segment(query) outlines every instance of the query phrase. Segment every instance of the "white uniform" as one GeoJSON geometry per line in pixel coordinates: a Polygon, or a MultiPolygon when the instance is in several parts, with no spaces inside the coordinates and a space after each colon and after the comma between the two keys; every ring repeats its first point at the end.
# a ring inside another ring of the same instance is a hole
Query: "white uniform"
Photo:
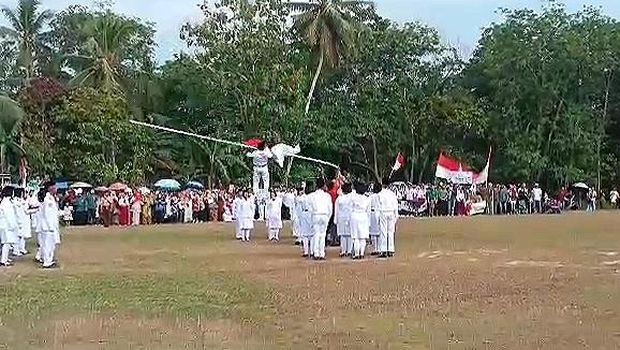
{"type": "Polygon", "coordinates": [[[295,202],[296,213],[298,220],[298,228],[302,243],[303,255],[308,257],[312,252],[311,247],[311,243],[313,235],[312,224],[312,220],[310,210],[309,198],[307,194],[302,194],[297,196],[295,202]]]}
{"type": "Polygon", "coordinates": [[[371,212],[370,199],[364,195],[355,193],[350,194],[351,208],[351,219],[350,223],[351,231],[351,237],[353,241],[354,257],[362,257],[365,255],[366,241],[369,237],[370,217],[371,212]]]}
{"type": "Polygon", "coordinates": [[[268,240],[274,240],[279,241],[279,237],[280,231],[283,227],[282,216],[282,198],[279,196],[274,197],[276,198],[270,200],[267,204],[266,210],[267,212],[267,225],[269,233],[268,240]]]}
{"type": "Polygon", "coordinates": [[[380,206],[378,194],[374,193],[370,197],[370,204],[371,208],[369,229],[370,239],[372,243],[373,249],[373,254],[377,254],[379,252],[378,245],[378,240],[380,235],[379,218],[379,206],[380,206]]]}
{"type": "Polygon", "coordinates": [[[379,202],[379,224],[380,228],[379,247],[379,251],[384,254],[393,254],[395,251],[395,242],[394,244],[395,236],[396,224],[398,216],[398,200],[396,195],[390,190],[385,188],[378,194],[379,202]]]}
{"type": "Polygon", "coordinates": [[[240,197],[236,197],[233,202],[232,214],[234,218],[235,221],[236,239],[243,239],[243,237],[241,229],[241,222],[240,218],[242,202],[244,201],[244,199],[240,197]]]}
{"type": "Polygon", "coordinates": [[[310,212],[312,220],[312,227],[313,233],[312,246],[313,256],[316,258],[325,259],[325,242],[327,229],[330,218],[333,212],[333,206],[331,196],[326,192],[320,189],[309,195],[310,212]]]}
{"type": "Polygon", "coordinates": [[[48,267],[54,264],[55,253],[56,245],[60,243],[59,216],[59,211],[57,202],[54,196],[49,193],[47,193],[40,209],[39,222],[38,224],[39,228],[38,232],[42,236],[41,253],[44,267],[48,267]]]}
{"type": "Polygon", "coordinates": [[[242,235],[242,240],[249,241],[251,232],[254,228],[254,217],[256,208],[254,200],[254,197],[249,197],[251,198],[241,200],[239,211],[239,218],[238,218],[242,235]]]}
{"type": "Polygon", "coordinates": [[[290,214],[290,218],[292,230],[292,233],[295,238],[299,237],[298,227],[296,223],[298,221],[296,217],[295,198],[295,194],[291,192],[288,192],[283,195],[283,203],[288,209],[290,214]]]}
{"type": "Polygon", "coordinates": [[[335,203],[334,210],[334,223],[337,229],[337,233],[340,239],[341,255],[347,255],[352,254],[353,246],[351,236],[351,227],[350,223],[351,215],[351,194],[345,194],[338,197],[335,203]]]}
{"type": "Polygon", "coordinates": [[[260,182],[262,179],[263,185],[263,190],[267,191],[269,190],[270,174],[269,176],[268,163],[269,159],[273,157],[273,155],[268,147],[263,150],[256,150],[247,154],[247,156],[253,158],[253,192],[258,193],[260,189],[260,182]]]}
{"type": "Polygon", "coordinates": [[[30,211],[28,207],[28,204],[25,199],[21,198],[16,198],[12,201],[14,205],[19,229],[17,235],[17,243],[14,248],[14,255],[21,256],[27,254],[26,247],[26,240],[32,238],[31,228],[30,211]]]}
{"type": "Polygon", "coordinates": [[[15,209],[11,199],[5,196],[0,203],[0,237],[2,244],[0,260],[0,263],[5,264],[9,263],[9,254],[12,246],[16,244],[18,239],[17,235],[18,233],[18,224],[15,209]]]}

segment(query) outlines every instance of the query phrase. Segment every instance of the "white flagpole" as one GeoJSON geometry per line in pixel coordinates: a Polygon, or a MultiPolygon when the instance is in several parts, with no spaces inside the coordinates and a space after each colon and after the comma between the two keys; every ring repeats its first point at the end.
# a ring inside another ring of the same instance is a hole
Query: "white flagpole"
{"type": "Polygon", "coordinates": [[[146,123],[134,120],[130,120],[130,123],[141,126],[160,130],[184,135],[198,138],[215,142],[251,149],[256,149],[255,147],[240,143],[215,138],[197,134],[180,130],[178,130],[162,126],[146,123]]]}
{"type": "MultiPolygon", "coordinates": [[[[255,147],[240,143],[215,138],[197,134],[180,130],[170,128],[153,124],[138,121],[134,120],[130,120],[130,123],[141,126],[183,135],[226,144],[250,149],[256,149],[255,147]]],[[[325,165],[339,169],[339,166],[329,162],[321,160],[303,156],[297,155],[292,155],[292,157],[313,162],[325,165]]]]}

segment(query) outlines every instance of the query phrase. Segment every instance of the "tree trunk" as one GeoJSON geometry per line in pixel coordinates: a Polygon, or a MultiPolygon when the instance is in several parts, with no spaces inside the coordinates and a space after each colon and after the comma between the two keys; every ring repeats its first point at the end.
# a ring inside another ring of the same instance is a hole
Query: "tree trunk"
{"type": "Polygon", "coordinates": [[[607,78],[606,85],[605,96],[603,110],[602,120],[599,125],[600,129],[597,142],[597,191],[600,196],[601,190],[601,153],[602,139],[605,132],[606,123],[608,106],[609,100],[609,89],[612,75],[613,71],[610,70],[607,78]]]}
{"type": "Polygon", "coordinates": [[[375,179],[379,182],[381,182],[381,177],[379,173],[378,167],[377,148],[376,143],[376,139],[373,134],[373,136],[371,136],[373,149],[373,167],[375,179]]]}
{"type": "Polygon", "coordinates": [[[6,146],[4,143],[0,145],[0,171],[2,174],[6,173],[6,146]]]}
{"type": "Polygon", "coordinates": [[[320,52],[319,61],[311,86],[307,99],[306,105],[305,108],[305,112],[306,116],[308,114],[311,102],[316,86],[319,77],[322,70],[322,68],[324,61],[324,53],[322,48],[321,47],[320,52]]]}

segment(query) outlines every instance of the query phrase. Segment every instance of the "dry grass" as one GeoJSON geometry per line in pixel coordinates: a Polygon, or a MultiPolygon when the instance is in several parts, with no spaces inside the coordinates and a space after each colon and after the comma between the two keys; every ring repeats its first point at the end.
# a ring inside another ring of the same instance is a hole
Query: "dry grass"
{"type": "Polygon", "coordinates": [[[164,226],[125,230],[68,229],[61,250],[62,270],[41,272],[28,260],[0,273],[0,348],[25,349],[299,349],[311,348],[350,349],[620,349],[620,216],[614,212],[594,215],[504,218],[474,218],[400,221],[396,258],[388,261],[369,260],[358,262],[336,258],[337,250],[329,251],[329,261],[318,263],[302,260],[298,249],[288,239],[277,245],[266,242],[262,226],[254,243],[245,244],[232,240],[232,225],[164,226]]]}

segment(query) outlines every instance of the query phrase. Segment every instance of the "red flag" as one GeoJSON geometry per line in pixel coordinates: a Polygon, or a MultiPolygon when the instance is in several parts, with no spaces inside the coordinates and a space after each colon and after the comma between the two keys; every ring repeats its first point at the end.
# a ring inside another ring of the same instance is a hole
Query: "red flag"
{"type": "Polygon", "coordinates": [[[478,184],[486,182],[488,178],[488,171],[491,152],[489,152],[489,157],[485,168],[479,173],[472,170],[470,166],[454,158],[452,158],[441,153],[440,154],[437,165],[435,177],[441,178],[449,180],[455,183],[464,184],[471,184],[473,183],[478,184]]]}
{"type": "Polygon", "coordinates": [[[397,156],[394,164],[392,170],[393,172],[397,171],[402,168],[406,165],[406,160],[403,154],[399,152],[397,156]]]}
{"type": "Polygon", "coordinates": [[[259,148],[260,145],[264,143],[264,141],[260,139],[251,139],[244,142],[245,145],[250,146],[255,148],[259,148]]]}

